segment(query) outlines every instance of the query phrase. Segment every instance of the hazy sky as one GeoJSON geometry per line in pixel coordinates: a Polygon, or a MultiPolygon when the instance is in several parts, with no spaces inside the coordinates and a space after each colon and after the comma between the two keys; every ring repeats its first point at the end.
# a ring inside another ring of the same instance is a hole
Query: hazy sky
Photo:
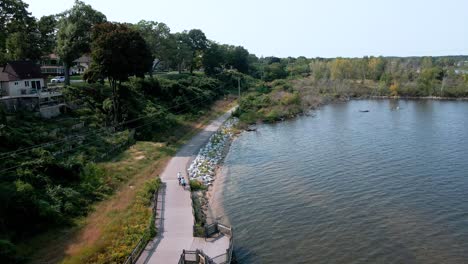
{"type": "MultiPolygon", "coordinates": [[[[350,57],[369,55],[399,56],[422,55],[451,55],[468,54],[468,1],[463,0],[297,0],[156,0],[84,0],[106,15],[108,20],[134,23],[140,20],[152,20],[166,23],[174,32],[195,28],[203,30],[208,38],[221,43],[240,45],[259,56],[278,56],[335,57],[339,56],[350,57]]],[[[30,5],[29,10],[36,17],[58,13],[73,6],[73,0],[23,0],[30,5]]]]}

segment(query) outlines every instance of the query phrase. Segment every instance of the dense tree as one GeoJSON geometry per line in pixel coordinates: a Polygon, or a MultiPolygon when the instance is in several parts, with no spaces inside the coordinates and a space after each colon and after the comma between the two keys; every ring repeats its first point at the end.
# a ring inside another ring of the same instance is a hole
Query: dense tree
{"type": "Polygon", "coordinates": [[[313,60],[309,65],[310,68],[313,76],[316,80],[324,79],[322,78],[328,79],[330,75],[329,67],[327,66],[327,62],[325,62],[317,60],[313,60]]]}
{"type": "Polygon", "coordinates": [[[57,35],[57,52],[64,63],[65,69],[65,83],[70,85],[69,70],[74,60],[78,58],[85,53],[90,52],[91,35],[91,31],[94,25],[104,22],[106,19],[105,15],[98,11],[94,10],[91,6],[86,4],[83,2],[76,0],[74,6],[60,15],[59,28],[57,35]]]}
{"type": "Polygon", "coordinates": [[[228,50],[227,61],[227,66],[231,67],[238,70],[239,72],[244,73],[248,73],[249,71],[249,52],[244,48],[240,46],[236,46],[236,47],[231,46],[228,50]]]}
{"type": "Polygon", "coordinates": [[[186,32],[181,32],[183,33],[178,33],[174,34],[175,43],[175,53],[173,63],[173,67],[176,67],[179,72],[180,74],[185,67],[188,63],[191,67],[191,63],[193,59],[194,54],[190,45],[189,44],[188,36],[186,32]]]}
{"type": "Polygon", "coordinates": [[[272,56],[270,57],[265,57],[264,60],[267,64],[278,63],[282,62],[281,61],[281,59],[277,57],[272,56]]]}
{"type": "Polygon", "coordinates": [[[51,15],[47,16],[44,16],[39,19],[37,23],[38,30],[40,35],[40,40],[39,44],[42,55],[52,53],[55,49],[57,41],[56,35],[57,31],[57,19],[55,15],[51,15]]]}
{"type": "Polygon", "coordinates": [[[309,61],[307,58],[303,57],[300,57],[296,59],[295,58],[294,62],[287,65],[287,70],[290,76],[305,76],[309,75],[310,72],[309,61]]]}
{"type": "Polygon", "coordinates": [[[84,77],[89,81],[96,81],[97,77],[107,78],[112,89],[112,101],[113,117],[114,123],[118,123],[121,119],[120,104],[120,90],[122,82],[128,81],[130,76],[143,77],[150,70],[153,60],[152,55],[145,41],[139,32],[124,24],[112,23],[107,22],[94,26],[92,34],[92,57],[93,61],[90,70],[84,77]]]}
{"type": "Polygon", "coordinates": [[[350,60],[341,58],[337,58],[331,62],[331,78],[337,80],[349,79],[352,75],[352,66],[350,60]]]}
{"type": "Polygon", "coordinates": [[[25,60],[27,59],[36,60],[40,58],[41,52],[39,44],[39,35],[35,32],[19,31],[14,33],[9,34],[6,40],[6,51],[7,49],[6,58],[9,60],[25,60]]]}
{"type": "Polygon", "coordinates": [[[182,39],[191,49],[190,69],[190,73],[193,73],[193,71],[198,61],[196,60],[202,56],[201,52],[203,52],[208,46],[208,40],[205,35],[201,30],[197,29],[193,29],[188,32],[187,34],[187,31],[182,39]]]}
{"type": "Polygon", "coordinates": [[[155,62],[153,66],[153,70],[162,64],[166,67],[169,65],[172,58],[175,54],[176,45],[174,37],[170,32],[170,28],[166,24],[158,22],[142,20],[133,26],[138,30],[145,40],[152,53],[155,58],[155,62]]]}
{"type": "MultiPolygon", "coordinates": [[[[419,77],[417,81],[418,85],[418,87],[424,94],[425,95],[431,96],[434,94],[436,85],[440,80],[440,76],[442,75],[441,70],[436,67],[432,67],[428,68],[423,68],[419,77]]],[[[428,66],[432,65],[432,63],[430,64],[425,64],[428,66]]]]}
{"type": "Polygon", "coordinates": [[[272,81],[276,79],[282,79],[287,77],[288,75],[284,65],[278,62],[275,62],[271,64],[265,66],[264,71],[264,80],[267,81],[272,81]]]}
{"type": "Polygon", "coordinates": [[[202,62],[204,69],[205,73],[209,75],[213,75],[219,73],[223,70],[226,59],[226,55],[222,46],[221,46],[216,43],[211,43],[209,46],[205,51],[202,62]]]}
{"type": "Polygon", "coordinates": [[[368,78],[376,81],[380,80],[381,77],[384,72],[385,66],[385,60],[381,57],[371,57],[368,61],[368,78]]]}
{"type": "Polygon", "coordinates": [[[2,0],[0,3],[0,63],[3,63],[7,60],[30,59],[36,59],[40,57],[39,50],[39,37],[35,20],[27,10],[28,6],[29,5],[20,0],[2,0]]]}

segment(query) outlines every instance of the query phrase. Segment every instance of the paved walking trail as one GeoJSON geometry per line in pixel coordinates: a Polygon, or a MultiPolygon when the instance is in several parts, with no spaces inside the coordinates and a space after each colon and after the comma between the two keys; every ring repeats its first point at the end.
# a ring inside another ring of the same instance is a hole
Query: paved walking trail
{"type": "Polygon", "coordinates": [[[181,171],[187,182],[189,181],[186,171],[190,163],[195,157],[200,149],[206,144],[209,138],[222,124],[231,114],[234,108],[225,114],[212,122],[201,132],[193,138],[172,158],[163,172],[160,176],[165,186],[158,200],[157,222],[160,221],[160,226],[157,237],[147,245],[137,263],[142,264],[178,263],[181,254],[183,249],[190,250],[201,249],[209,256],[213,258],[224,253],[229,246],[229,238],[223,236],[217,239],[207,241],[202,238],[194,238],[193,233],[194,217],[192,213],[192,203],[189,190],[184,190],[178,183],[177,172],[181,171]]]}

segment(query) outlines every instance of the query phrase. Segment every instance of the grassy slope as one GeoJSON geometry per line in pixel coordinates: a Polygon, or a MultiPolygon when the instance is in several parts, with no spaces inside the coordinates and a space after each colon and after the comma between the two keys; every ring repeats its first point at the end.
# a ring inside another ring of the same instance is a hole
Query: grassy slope
{"type": "Polygon", "coordinates": [[[231,108],[233,104],[232,100],[220,100],[214,105],[209,113],[195,120],[185,122],[175,131],[173,136],[177,139],[176,143],[169,145],[164,142],[138,142],[110,162],[100,163],[99,166],[105,169],[107,175],[116,179],[121,182],[120,187],[113,196],[106,200],[96,204],[94,212],[84,219],[79,219],[76,226],[68,229],[55,230],[34,239],[27,244],[23,245],[32,255],[32,263],[44,263],[45,261],[55,263],[111,263],[124,258],[133,249],[148,225],[151,212],[148,207],[140,206],[138,199],[147,182],[161,173],[169,159],[177,150],[185,142],[212,120],[231,108]]]}

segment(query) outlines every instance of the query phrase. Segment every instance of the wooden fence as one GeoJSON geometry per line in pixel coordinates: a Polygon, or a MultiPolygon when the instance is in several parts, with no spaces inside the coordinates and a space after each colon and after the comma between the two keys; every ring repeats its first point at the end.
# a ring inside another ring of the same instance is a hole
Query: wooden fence
{"type": "Polygon", "coordinates": [[[194,251],[188,251],[184,249],[178,264],[231,264],[232,260],[234,244],[233,228],[216,222],[202,227],[194,225],[194,234],[205,234],[205,237],[210,237],[216,233],[220,233],[229,237],[229,246],[225,253],[215,257],[211,258],[203,253],[204,252],[200,250],[194,251]],[[203,255],[205,257],[200,257],[203,255]]]}
{"type": "Polygon", "coordinates": [[[158,200],[159,190],[160,189],[156,190],[152,198],[153,205],[152,210],[152,220],[149,227],[148,228],[141,238],[138,243],[127,258],[124,264],[135,264],[144,249],[153,236],[153,234],[151,234],[151,229],[155,228],[155,226],[154,228],[156,216],[158,200]]]}
{"type": "Polygon", "coordinates": [[[210,257],[205,254],[202,250],[194,250],[196,251],[183,250],[183,251],[179,260],[178,264],[216,264],[210,258],[210,257]]]}

